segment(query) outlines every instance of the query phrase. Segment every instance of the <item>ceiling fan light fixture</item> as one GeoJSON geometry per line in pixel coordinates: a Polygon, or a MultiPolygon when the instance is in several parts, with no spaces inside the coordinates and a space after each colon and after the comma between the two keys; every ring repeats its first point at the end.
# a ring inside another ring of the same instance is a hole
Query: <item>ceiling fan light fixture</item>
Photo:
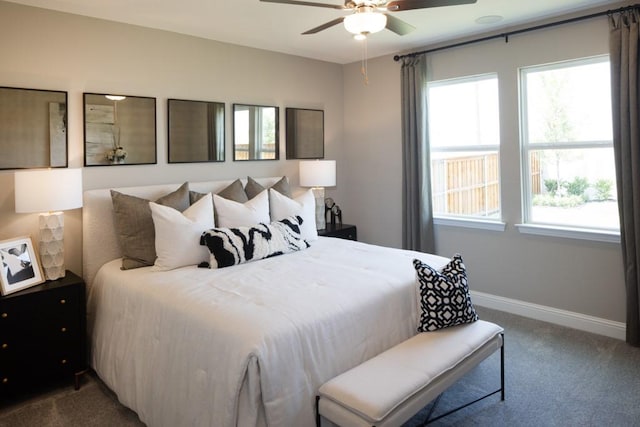
{"type": "Polygon", "coordinates": [[[373,11],[368,7],[363,7],[355,13],[349,15],[344,18],[344,26],[347,31],[356,35],[360,34],[375,33],[381,31],[386,27],[387,19],[386,15],[373,11]]]}
{"type": "Polygon", "coordinates": [[[359,41],[366,40],[366,34],[362,33],[358,33],[360,34],[354,34],[353,38],[359,41]]]}

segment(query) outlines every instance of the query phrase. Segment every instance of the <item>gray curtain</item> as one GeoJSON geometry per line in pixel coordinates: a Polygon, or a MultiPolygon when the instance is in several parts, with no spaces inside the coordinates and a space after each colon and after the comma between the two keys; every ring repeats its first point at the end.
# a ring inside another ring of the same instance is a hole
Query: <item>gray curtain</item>
{"type": "Polygon", "coordinates": [[[216,103],[207,103],[207,135],[208,161],[224,161],[224,104],[216,103]]]}
{"type": "Polygon", "coordinates": [[[615,156],[621,239],[627,300],[626,327],[626,341],[635,346],[640,346],[640,312],[638,267],[640,263],[640,112],[638,79],[639,75],[638,63],[639,55],[638,47],[639,27],[638,10],[634,9],[610,16],[610,47],[612,90],[613,130],[613,142],[615,156]]]}
{"type": "Polygon", "coordinates": [[[435,251],[431,197],[430,170],[430,157],[428,139],[426,91],[427,74],[426,55],[420,55],[403,58],[401,70],[403,169],[403,186],[402,190],[403,206],[403,248],[431,253],[435,251]]]}

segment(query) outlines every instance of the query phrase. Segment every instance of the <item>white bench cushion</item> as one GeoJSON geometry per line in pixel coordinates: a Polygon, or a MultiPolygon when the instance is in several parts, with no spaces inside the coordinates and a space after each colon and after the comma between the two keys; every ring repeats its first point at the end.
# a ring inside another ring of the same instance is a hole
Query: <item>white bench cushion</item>
{"type": "MultiPolygon", "coordinates": [[[[319,392],[320,399],[329,399],[333,404],[324,407],[338,407],[337,412],[354,414],[370,425],[381,425],[387,416],[416,395],[428,391],[430,384],[463,362],[492,340],[498,343],[483,354],[472,366],[468,367],[453,380],[446,383],[450,384],[503,345],[499,334],[504,331],[500,326],[481,320],[472,323],[419,334],[342,374],[330,380],[320,387],[319,392]]],[[[322,416],[331,417],[321,411],[322,416]]]]}

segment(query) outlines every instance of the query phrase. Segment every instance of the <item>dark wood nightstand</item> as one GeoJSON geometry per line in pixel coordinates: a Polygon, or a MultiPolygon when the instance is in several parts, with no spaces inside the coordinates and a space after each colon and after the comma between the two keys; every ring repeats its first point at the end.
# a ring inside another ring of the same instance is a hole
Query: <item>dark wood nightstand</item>
{"type": "Polygon", "coordinates": [[[334,237],[350,240],[357,240],[357,228],[355,225],[347,224],[335,224],[327,223],[325,229],[318,230],[318,236],[334,237]]]}
{"type": "Polygon", "coordinates": [[[85,284],[81,278],[68,270],[64,278],[46,282],[0,298],[0,397],[11,397],[36,389],[45,384],[67,378],[71,380],[75,378],[75,388],[79,387],[79,377],[86,368],[85,346],[86,338],[86,325],[85,284]]]}

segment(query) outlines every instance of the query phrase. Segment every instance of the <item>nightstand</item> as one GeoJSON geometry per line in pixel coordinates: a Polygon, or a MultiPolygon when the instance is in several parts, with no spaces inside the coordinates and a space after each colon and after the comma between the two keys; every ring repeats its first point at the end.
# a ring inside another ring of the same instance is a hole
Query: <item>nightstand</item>
{"type": "Polygon", "coordinates": [[[335,224],[327,223],[325,229],[318,230],[318,236],[334,237],[350,240],[357,240],[357,228],[355,225],[347,224],[335,224]]]}
{"type": "Polygon", "coordinates": [[[85,346],[86,338],[86,326],[85,284],[81,278],[68,270],[64,278],[46,282],[0,298],[0,398],[15,396],[55,381],[75,378],[75,388],[79,388],[79,377],[86,368],[85,346]]]}

